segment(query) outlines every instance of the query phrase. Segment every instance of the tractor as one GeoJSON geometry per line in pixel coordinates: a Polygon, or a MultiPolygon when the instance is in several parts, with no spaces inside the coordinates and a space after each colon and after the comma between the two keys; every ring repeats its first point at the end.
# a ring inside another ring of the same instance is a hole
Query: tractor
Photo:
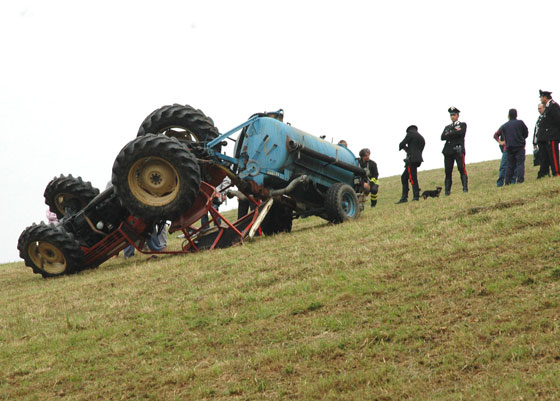
{"type": "Polygon", "coordinates": [[[45,277],[65,275],[96,267],[131,244],[142,253],[179,254],[232,246],[256,235],[269,235],[291,231],[293,218],[318,216],[332,223],[339,223],[359,217],[361,185],[365,173],[350,150],[299,130],[283,122],[283,110],[254,114],[245,122],[221,135],[213,121],[200,110],[187,105],[172,104],[159,108],[147,116],[140,127],[136,138],[124,146],[115,159],[112,171],[111,185],[101,192],[79,177],[60,175],[49,182],[44,193],[45,202],[59,218],[58,224],[34,224],[24,230],[18,241],[20,256],[33,271],[45,277]],[[215,207],[216,188],[228,177],[227,194],[250,203],[252,211],[235,221],[228,221],[215,207]],[[164,227],[170,221],[169,233],[181,231],[185,238],[179,251],[145,251],[144,246],[155,227],[164,227]],[[235,143],[232,157],[222,152],[229,140],[235,143]],[[201,223],[208,214],[211,218],[201,223]]]}

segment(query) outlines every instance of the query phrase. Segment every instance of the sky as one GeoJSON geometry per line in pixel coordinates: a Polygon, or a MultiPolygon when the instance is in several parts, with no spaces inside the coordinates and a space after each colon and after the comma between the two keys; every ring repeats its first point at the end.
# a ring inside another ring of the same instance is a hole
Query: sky
{"type": "MultiPolygon", "coordinates": [[[[113,161],[124,145],[135,137],[142,120],[155,109],[173,103],[189,104],[211,116],[221,133],[239,125],[255,112],[285,109],[285,120],[303,131],[335,141],[345,139],[354,153],[368,146],[383,178],[402,173],[404,153],[397,150],[408,126],[415,123],[426,140],[422,170],[443,168],[441,132],[450,121],[447,109],[452,105],[462,110],[460,120],[467,123],[466,163],[498,159],[501,154],[491,135],[507,120],[508,109],[515,107],[532,132],[537,117],[538,89],[548,90],[560,96],[560,55],[557,44],[559,1],[409,1],[242,1],[213,0],[199,1],[121,1],[3,0],[0,4],[0,131],[3,143],[0,149],[0,166],[5,173],[0,199],[0,263],[19,260],[16,241],[26,226],[46,220],[43,193],[48,181],[61,174],[80,176],[102,190],[110,178],[113,161]]],[[[225,152],[231,154],[231,143],[225,152]]]]}

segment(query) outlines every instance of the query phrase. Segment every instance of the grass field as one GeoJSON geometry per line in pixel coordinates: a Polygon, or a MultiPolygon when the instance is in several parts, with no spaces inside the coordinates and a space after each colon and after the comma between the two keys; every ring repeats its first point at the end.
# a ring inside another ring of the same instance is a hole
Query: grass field
{"type": "MultiPolygon", "coordinates": [[[[498,189],[495,184],[499,160],[469,165],[470,193],[461,193],[457,171],[452,196],[394,205],[400,196],[400,176],[381,179],[378,208],[366,210],[358,221],[334,226],[316,218],[295,221],[293,233],[264,238],[230,249],[149,260],[141,254],[130,260],[115,258],[93,271],[46,281],[19,262],[0,266],[0,400],[487,400],[559,400],[560,376],[560,178],[535,181],[536,171],[527,160],[527,183],[498,189]]],[[[419,172],[420,187],[430,189],[443,182],[443,170],[419,172]]]]}

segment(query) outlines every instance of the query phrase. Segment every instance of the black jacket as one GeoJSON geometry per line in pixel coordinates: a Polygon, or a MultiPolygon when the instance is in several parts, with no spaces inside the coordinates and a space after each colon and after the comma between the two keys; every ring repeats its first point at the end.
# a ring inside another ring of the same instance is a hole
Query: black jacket
{"type": "Polygon", "coordinates": [[[537,122],[536,122],[534,130],[533,143],[535,146],[538,142],[542,142],[542,139],[540,139],[542,130],[540,126],[540,124],[542,120],[542,116],[541,114],[538,118],[537,122]]]}
{"type": "Polygon", "coordinates": [[[457,121],[457,122],[451,124],[446,126],[441,136],[441,140],[446,142],[442,151],[443,155],[453,155],[457,153],[465,154],[465,148],[464,139],[466,134],[467,128],[467,123],[457,121]]]}
{"type": "Polygon", "coordinates": [[[369,160],[365,163],[363,163],[361,158],[358,159],[360,167],[365,169],[366,171],[368,180],[372,178],[378,179],[377,178],[379,177],[377,165],[373,160],[369,160]]]}
{"type": "Polygon", "coordinates": [[[423,162],[422,153],[425,146],[425,141],[422,135],[414,130],[410,130],[412,131],[407,131],[407,134],[403,140],[399,145],[399,150],[404,149],[407,153],[407,158],[404,160],[409,163],[417,163],[419,167],[419,165],[423,162]]]}
{"type": "Polygon", "coordinates": [[[540,141],[560,141],[560,106],[553,100],[551,100],[549,105],[545,109],[539,126],[540,132],[538,139],[540,141]]]}
{"type": "Polygon", "coordinates": [[[500,128],[503,137],[506,143],[506,149],[524,147],[526,142],[525,140],[528,136],[528,129],[523,120],[511,119],[500,128]]]}

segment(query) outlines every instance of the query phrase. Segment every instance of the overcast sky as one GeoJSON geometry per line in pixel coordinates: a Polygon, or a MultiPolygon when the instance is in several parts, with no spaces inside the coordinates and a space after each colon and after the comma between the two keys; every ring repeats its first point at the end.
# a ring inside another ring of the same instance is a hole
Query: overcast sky
{"type": "Polygon", "coordinates": [[[416,124],[426,140],[422,170],[443,167],[441,132],[449,120],[447,108],[453,105],[462,111],[460,120],[467,122],[466,163],[500,158],[499,150],[491,136],[507,118],[508,109],[515,107],[532,132],[537,117],[538,89],[551,90],[560,97],[558,35],[560,2],[556,1],[298,1],[75,1],[3,0],[0,4],[0,128],[3,139],[0,160],[4,178],[1,201],[0,262],[18,260],[17,239],[26,226],[46,219],[43,192],[48,181],[62,173],[80,176],[102,189],[110,178],[113,161],[121,148],[134,137],[142,120],[157,107],[174,103],[189,104],[211,116],[221,132],[225,132],[256,112],[284,108],[286,121],[304,131],[338,141],[345,138],[356,155],[362,147],[369,147],[383,177],[402,173],[404,155],[397,149],[408,125],[416,124]]]}

